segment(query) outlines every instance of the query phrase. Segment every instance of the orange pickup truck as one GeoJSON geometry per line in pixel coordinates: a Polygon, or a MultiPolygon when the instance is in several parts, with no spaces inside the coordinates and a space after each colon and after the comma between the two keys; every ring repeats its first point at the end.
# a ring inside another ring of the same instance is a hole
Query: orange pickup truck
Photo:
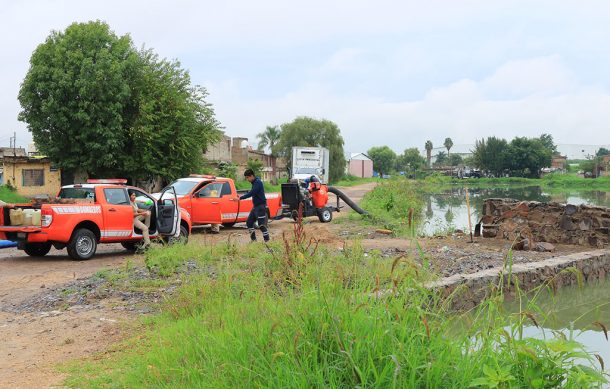
{"type": "MultiPolygon", "coordinates": [[[[229,178],[218,177],[207,175],[192,175],[186,178],[180,178],[166,188],[174,187],[177,195],[180,207],[187,210],[190,214],[193,225],[220,224],[230,227],[239,222],[245,222],[253,205],[251,199],[239,200],[240,195],[245,194],[248,190],[237,191],[233,180],[229,178]]],[[[279,192],[266,194],[269,219],[282,217],[282,200],[279,192]]],[[[158,199],[160,194],[154,194],[158,199]]]]}
{"type": "Polygon", "coordinates": [[[134,228],[133,211],[129,198],[133,191],[136,195],[136,203],[139,208],[151,210],[150,236],[171,239],[188,239],[191,227],[190,215],[177,205],[177,196],[171,187],[156,198],[138,188],[125,185],[126,180],[89,180],[87,184],[68,185],[61,188],[56,202],[51,204],[43,204],[37,207],[31,204],[15,206],[23,210],[36,208],[40,210],[40,225],[11,225],[10,208],[0,208],[0,238],[17,242],[18,248],[24,250],[29,256],[45,256],[53,246],[57,249],[67,248],[68,255],[74,260],[86,260],[94,256],[98,243],[121,243],[127,250],[135,250],[142,239],[141,231],[134,228]]]}

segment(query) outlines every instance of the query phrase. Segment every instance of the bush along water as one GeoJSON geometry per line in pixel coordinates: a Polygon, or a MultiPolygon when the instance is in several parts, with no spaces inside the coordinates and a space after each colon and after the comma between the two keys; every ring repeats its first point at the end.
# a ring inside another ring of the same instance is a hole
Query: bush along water
{"type": "Polygon", "coordinates": [[[393,231],[396,235],[411,236],[415,236],[415,224],[419,221],[422,209],[424,205],[421,189],[416,181],[401,179],[395,179],[386,181],[378,185],[371,191],[366,194],[359,205],[369,213],[363,217],[372,223],[393,231]]]}
{"type": "Polygon", "coordinates": [[[142,333],[124,343],[110,358],[75,365],[66,384],[73,387],[169,388],[180,387],[264,387],[268,388],[355,387],[431,388],[596,387],[605,382],[606,376],[579,344],[559,334],[551,339],[534,339],[521,336],[525,321],[537,322],[536,311],[530,300],[516,316],[503,313],[504,280],[495,287],[489,298],[475,310],[464,314],[452,312],[451,298],[459,298],[458,291],[447,298],[423,286],[434,277],[427,273],[420,258],[402,257],[389,260],[374,254],[366,255],[358,242],[352,242],[339,251],[321,246],[296,223],[293,231],[270,246],[255,244],[241,246],[231,242],[214,246],[185,245],[150,251],[147,255],[148,266],[169,277],[188,260],[210,271],[183,277],[182,286],[162,304],[162,313],[147,320],[142,333]]]}

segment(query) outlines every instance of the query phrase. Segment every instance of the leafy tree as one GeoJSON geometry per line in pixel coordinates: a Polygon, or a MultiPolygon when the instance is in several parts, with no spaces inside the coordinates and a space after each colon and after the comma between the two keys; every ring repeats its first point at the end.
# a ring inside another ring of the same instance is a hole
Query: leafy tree
{"type": "Polygon", "coordinates": [[[451,166],[457,166],[463,164],[463,159],[461,155],[457,154],[451,154],[448,158],[448,164],[451,166]]]}
{"type": "Polygon", "coordinates": [[[554,142],[552,135],[548,134],[544,133],[546,134],[543,134],[538,138],[544,147],[550,151],[552,155],[557,154],[557,147],[554,142]]]}
{"type": "Polygon", "coordinates": [[[255,176],[260,177],[260,176],[262,172],[263,164],[261,160],[255,159],[250,158],[247,163],[247,169],[252,169],[255,175],[255,176]]]}
{"type": "Polygon", "coordinates": [[[443,166],[447,164],[448,158],[446,153],[442,151],[439,151],[436,158],[435,165],[439,166],[443,166]]]}
{"type": "Polygon", "coordinates": [[[218,172],[219,176],[235,179],[237,179],[237,165],[234,164],[229,162],[220,162],[218,166],[218,172]]]}
{"type": "Polygon", "coordinates": [[[610,155],[610,150],[607,149],[603,147],[599,148],[596,154],[597,157],[602,157],[608,155],[610,155]]]}
{"type": "Polygon", "coordinates": [[[491,172],[497,176],[501,176],[503,172],[507,167],[508,149],[508,143],[506,140],[494,137],[488,137],[487,140],[483,139],[475,141],[475,148],[473,151],[473,162],[476,167],[491,172]]]}
{"type": "Polygon", "coordinates": [[[447,137],[444,142],[444,146],[447,150],[447,154],[449,157],[450,153],[450,150],[453,146],[454,144],[451,138],[447,137]]]}
{"type": "Polygon", "coordinates": [[[372,160],[374,169],[381,175],[389,173],[394,166],[396,162],[397,157],[395,152],[387,146],[382,146],[380,147],[374,147],[368,150],[367,154],[372,160]]]}
{"type": "Polygon", "coordinates": [[[527,177],[539,177],[540,169],[551,166],[552,151],[541,139],[535,138],[515,137],[509,145],[508,152],[509,169],[516,175],[527,177]]]}
{"type": "Polygon", "coordinates": [[[319,146],[328,148],[330,153],[330,181],[337,181],[343,176],[346,164],[343,147],[344,141],[336,124],[331,121],[324,119],[320,120],[302,116],[289,123],[282,124],[281,129],[281,136],[277,148],[279,155],[285,157],[290,166],[291,159],[292,147],[297,146],[319,146]]]}
{"type": "Polygon", "coordinates": [[[129,129],[125,141],[122,169],[129,177],[140,178],[158,175],[173,178],[183,176],[197,170],[204,162],[203,153],[208,145],[220,140],[220,133],[217,129],[218,124],[214,117],[214,112],[210,104],[206,102],[207,92],[205,88],[191,85],[189,73],[181,68],[179,62],[161,59],[149,49],[139,53],[142,65],[140,69],[141,76],[137,91],[137,118],[129,129]]]}
{"type": "Polygon", "coordinates": [[[425,165],[426,161],[424,157],[423,158],[417,148],[407,148],[403,153],[403,154],[397,157],[396,166],[397,169],[402,171],[415,170],[419,169],[425,165]]]}
{"type": "Polygon", "coordinates": [[[201,151],[219,136],[213,110],[205,100],[207,93],[203,88],[191,86],[188,72],[181,69],[179,62],[161,60],[150,50],[137,51],[128,35],[119,37],[103,22],[73,23],[63,32],[54,31],[32,54],[29,70],[22,84],[18,97],[22,107],[19,120],[26,122],[40,151],[51,158],[60,168],[70,171],[82,170],[93,176],[126,176],[134,179],[161,176],[169,179],[198,170],[202,162],[201,151]]]}
{"type": "Polygon", "coordinates": [[[22,107],[19,119],[27,123],[39,151],[48,156],[61,168],[72,171],[82,169],[90,173],[121,172],[127,129],[137,117],[137,103],[133,90],[137,83],[140,61],[129,36],[117,37],[106,24],[98,21],[81,24],[72,24],[63,32],[53,31],[47,39],[35,49],[30,60],[30,68],[22,84],[18,97],[22,107]]]}
{"type": "Polygon", "coordinates": [[[431,165],[431,155],[433,147],[433,145],[431,141],[429,139],[427,142],[426,140],[425,146],[427,158],[427,167],[430,167],[431,165]]]}
{"type": "Polygon", "coordinates": [[[275,155],[275,148],[280,139],[281,135],[281,130],[276,126],[267,126],[264,132],[257,134],[258,141],[258,150],[261,151],[268,147],[270,149],[271,155],[275,155]]]}

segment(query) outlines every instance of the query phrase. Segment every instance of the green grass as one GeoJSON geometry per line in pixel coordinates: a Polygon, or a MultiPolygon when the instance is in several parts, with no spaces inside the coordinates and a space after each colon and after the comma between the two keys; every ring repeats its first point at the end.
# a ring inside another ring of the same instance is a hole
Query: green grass
{"type": "MultiPolygon", "coordinates": [[[[273,185],[267,181],[263,181],[264,188],[266,193],[270,193],[279,192],[281,191],[281,184],[288,182],[286,181],[288,180],[284,179],[279,181],[278,185],[273,185]]],[[[237,180],[236,179],[235,184],[237,190],[250,190],[251,188],[251,183],[245,180],[237,180]]]]}
{"type": "Polygon", "coordinates": [[[365,255],[357,241],[339,253],[318,246],[297,229],[292,237],[272,245],[273,253],[267,252],[261,244],[238,246],[230,242],[216,246],[176,246],[149,252],[146,261],[150,268],[162,269],[169,278],[189,260],[213,268],[214,272],[192,276],[178,275],[183,281],[177,292],[166,300],[161,313],[146,320],[138,334],[117,347],[109,356],[88,362],[78,362],[67,368],[69,375],[66,384],[71,387],[144,388],[206,387],[214,388],[245,387],[285,388],[404,387],[593,387],[604,381],[600,371],[574,361],[578,357],[593,360],[579,344],[559,335],[543,340],[521,337],[523,326],[534,314],[524,309],[523,314],[508,316],[502,309],[502,288],[498,288],[481,307],[467,315],[452,314],[448,301],[421,285],[432,277],[420,265],[420,259],[406,257],[389,260],[374,254],[365,255]],[[456,326],[456,322],[467,322],[465,326],[456,326]]]}
{"type": "Polygon", "coordinates": [[[15,191],[8,187],[1,184],[0,189],[0,200],[1,200],[8,203],[28,203],[29,201],[27,198],[20,195],[15,191]]]}
{"type": "Polygon", "coordinates": [[[370,192],[366,194],[360,204],[361,207],[369,213],[363,217],[364,220],[393,231],[399,235],[413,236],[415,231],[415,226],[421,215],[421,211],[424,204],[422,198],[420,190],[420,185],[416,181],[399,178],[400,179],[384,180],[370,192]],[[408,221],[411,217],[411,223],[408,221]]]}
{"type": "Polygon", "coordinates": [[[467,186],[475,188],[481,188],[499,186],[510,186],[514,187],[523,186],[540,186],[544,188],[586,189],[597,189],[610,191],[610,177],[601,177],[594,179],[580,177],[574,174],[550,174],[540,179],[535,179],[518,177],[467,179],[459,179],[441,175],[434,174],[423,179],[423,184],[427,186],[458,185],[467,186]]]}
{"type": "Polygon", "coordinates": [[[343,178],[336,183],[332,183],[333,186],[342,187],[348,187],[374,182],[381,182],[385,181],[375,177],[369,178],[361,178],[353,176],[346,176],[343,178]]]}

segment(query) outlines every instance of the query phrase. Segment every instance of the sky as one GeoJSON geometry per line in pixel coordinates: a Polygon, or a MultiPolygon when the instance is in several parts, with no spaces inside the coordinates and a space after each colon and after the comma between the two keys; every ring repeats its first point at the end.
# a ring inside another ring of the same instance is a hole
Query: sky
{"type": "Polygon", "coordinates": [[[206,87],[218,118],[228,135],[249,137],[255,145],[255,135],[270,125],[280,125],[302,115],[331,120],[341,128],[346,152],[363,152],[373,146],[388,145],[398,153],[411,146],[423,149],[426,139],[438,147],[450,136],[457,148],[468,149],[476,139],[489,136],[503,137],[553,135],[556,143],[579,151],[610,143],[610,3],[602,1],[383,1],[225,1],[16,1],[0,0],[0,40],[3,53],[0,63],[0,146],[7,146],[14,130],[19,146],[32,142],[26,124],[16,120],[20,109],[16,94],[29,67],[30,54],[54,30],[62,30],[72,23],[103,19],[118,35],[129,34],[137,47],[153,48],[160,56],[178,60],[189,71],[193,82],[206,87]]]}

